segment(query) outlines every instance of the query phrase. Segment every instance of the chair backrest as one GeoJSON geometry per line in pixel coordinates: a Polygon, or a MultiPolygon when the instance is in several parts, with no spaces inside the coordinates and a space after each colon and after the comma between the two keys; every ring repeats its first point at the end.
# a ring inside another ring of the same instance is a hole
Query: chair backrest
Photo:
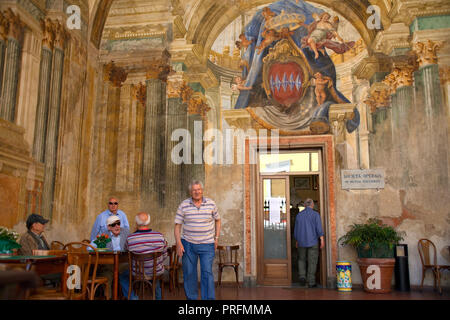
{"type": "Polygon", "coordinates": [[[87,239],[83,239],[82,242],[85,243],[86,243],[90,244],[91,242],[91,241],[87,239]]]}
{"type": "Polygon", "coordinates": [[[66,244],[63,248],[63,250],[67,250],[73,252],[88,252],[88,248],[87,250],[88,247],[96,248],[91,245],[90,244],[83,241],[84,242],[71,242],[66,244]],[[88,245],[90,246],[85,246],[88,245]]]}
{"type": "Polygon", "coordinates": [[[134,281],[148,280],[156,278],[158,258],[163,255],[164,251],[156,251],[152,253],[143,254],[139,254],[129,251],[129,264],[130,274],[133,274],[134,281]],[[152,274],[150,275],[145,272],[145,263],[152,260],[152,274]]]}
{"type": "Polygon", "coordinates": [[[99,258],[98,252],[94,246],[83,242],[74,242],[64,245],[68,252],[67,255],[67,261],[68,267],[78,266],[80,273],[80,288],[73,287],[69,288],[69,295],[70,299],[86,299],[87,293],[88,281],[91,280],[90,287],[91,285],[90,292],[94,292],[94,288],[99,258]],[[91,252],[87,251],[90,247],[91,252]],[[78,292],[74,292],[77,288],[78,292]]]}
{"type": "Polygon", "coordinates": [[[436,248],[434,244],[431,240],[422,238],[418,242],[418,249],[422,265],[436,265],[437,263],[437,259],[436,248]],[[430,254],[430,246],[433,249],[432,256],[430,254]]]}
{"type": "Polygon", "coordinates": [[[233,245],[235,246],[218,246],[217,249],[219,252],[219,263],[222,264],[237,264],[238,262],[238,252],[241,246],[237,245],[233,245]]]}
{"type": "Polygon", "coordinates": [[[60,250],[32,250],[32,255],[35,256],[47,256],[51,255],[60,256],[66,255],[68,251],[66,250],[62,250],[62,249],[60,250]]]}
{"type": "Polygon", "coordinates": [[[179,258],[177,254],[176,247],[176,245],[172,245],[172,246],[168,248],[169,258],[169,266],[173,269],[177,268],[179,263],[179,258]]]}
{"type": "Polygon", "coordinates": [[[62,250],[64,248],[64,244],[62,242],[58,241],[52,241],[50,246],[50,250],[62,250]]]}

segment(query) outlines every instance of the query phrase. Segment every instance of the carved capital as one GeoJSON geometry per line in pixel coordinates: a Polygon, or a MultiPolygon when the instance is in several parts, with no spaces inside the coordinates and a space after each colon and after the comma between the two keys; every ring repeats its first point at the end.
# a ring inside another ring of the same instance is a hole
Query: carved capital
{"type": "Polygon", "coordinates": [[[373,84],[369,90],[369,95],[364,101],[369,107],[372,113],[376,111],[377,108],[383,108],[389,106],[390,100],[391,88],[386,84],[382,82],[378,82],[373,84]]]}
{"type": "Polygon", "coordinates": [[[153,79],[158,79],[162,81],[166,82],[168,76],[172,70],[171,66],[167,64],[167,62],[161,59],[156,60],[156,59],[151,62],[150,66],[147,71],[146,76],[146,80],[153,79]]]}
{"type": "Polygon", "coordinates": [[[117,88],[122,86],[123,82],[125,82],[127,78],[128,74],[124,69],[115,65],[114,61],[111,61],[111,62],[105,65],[104,68],[104,80],[107,81],[111,82],[112,85],[117,88]]]}
{"type": "Polygon", "coordinates": [[[23,29],[24,25],[21,21],[19,15],[13,14],[15,13],[9,7],[8,10],[4,12],[4,17],[7,19],[8,23],[8,37],[11,38],[18,40],[20,39],[23,29]]]}
{"type": "Polygon", "coordinates": [[[0,40],[4,40],[5,41],[7,40],[8,32],[8,21],[6,17],[0,12],[0,40]]]}
{"type": "Polygon", "coordinates": [[[197,93],[189,100],[188,107],[188,111],[187,109],[188,114],[197,114],[201,115],[203,119],[205,119],[208,111],[212,110],[211,109],[206,102],[206,98],[202,95],[197,93]]]}
{"type": "Polygon", "coordinates": [[[329,122],[330,122],[333,134],[334,134],[336,143],[342,143],[345,139],[345,124],[346,120],[351,120],[354,116],[354,109],[355,105],[351,104],[335,104],[330,106],[329,113],[329,122]]]}
{"type": "Polygon", "coordinates": [[[141,105],[145,106],[146,102],[147,92],[147,87],[146,85],[142,83],[138,83],[137,85],[133,85],[132,88],[132,97],[141,103],[141,105]]]}
{"type": "Polygon", "coordinates": [[[42,45],[47,47],[51,49],[53,49],[54,39],[55,38],[54,31],[54,25],[50,18],[46,18],[45,20],[41,20],[40,22],[43,33],[42,45]]]}
{"type": "Polygon", "coordinates": [[[65,45],[67,39],[69,39],[69,35],[68,33],[62,24],[58,21],[57,20],[54,24],[54,46],[57,48],[64,49],[65,45]]]}
{"type": "Polygon", "coordinates": [[[443,46],[444,42],[442,41],[433,41],[429,40],[425,42],[418,42],[414,43],[413,48],[417,55],[418,59],[419,66],[421,67],[432,64],[437,64],[437,51],[443,46]]]}
{"type": "Polygon", "coordinates": [[[442,66],[439,70],[440,80],[443,85],[450,82],[450,66],[442,66]]]}

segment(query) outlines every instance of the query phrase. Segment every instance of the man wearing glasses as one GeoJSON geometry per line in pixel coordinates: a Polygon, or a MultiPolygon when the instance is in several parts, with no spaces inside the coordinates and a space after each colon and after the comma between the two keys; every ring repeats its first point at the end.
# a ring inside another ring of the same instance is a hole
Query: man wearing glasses
{"type": "Polygon", "coordinates": [[[122,211],[117,208],[119,204],[117,198],[111,197],[108,202],[108,209],[98,215],[96,219],[90,235],[90,240],[93,241],[95,240],[97,235],[103,233],[108,233],[107,219],[115,215],[119,217],[121,224],[121,228],[129,231],[130,227],[127,218],[126,214],[122,211]]]}

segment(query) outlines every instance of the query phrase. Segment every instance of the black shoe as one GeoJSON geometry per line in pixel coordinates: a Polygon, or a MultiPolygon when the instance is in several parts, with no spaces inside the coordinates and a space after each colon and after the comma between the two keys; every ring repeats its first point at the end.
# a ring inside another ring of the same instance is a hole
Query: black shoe
{"type": "Polygon", "coordinates": [[[304,287],[305,285],[306,287],[306,279],[304,278],[300,278],[299,281],[300,286],[304,287]]]}
{"type": "Polygon", "coordinates": [[[317,284],[308,284],[308,288],[317,288],[317,284]]]}

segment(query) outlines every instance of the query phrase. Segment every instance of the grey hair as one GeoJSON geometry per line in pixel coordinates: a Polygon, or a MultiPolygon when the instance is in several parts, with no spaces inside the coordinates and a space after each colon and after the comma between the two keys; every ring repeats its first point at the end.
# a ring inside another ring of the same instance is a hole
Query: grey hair
{"type": "Polygon", "coordinates": [[[148,226],[150,223],[151,219],[150,214],[146,213],[145,214],[147,215],[147,219],[144,221],[139,218],[139,216],[141,213],[137,215],[136,214],[135,221],[137,226],[148,226]]]}
{"type": "Polygon", "coordinates": [[[306,199],[304,203],[305,207],[311,207],[309,206],[314,205],[314,201],[312,199],[308,198],[309,199],[306,199]]]}
{"type": "Polygon", "coordinates": [[[202,182],[198,180],[193,180],[189,185],[189,192],[193,191],[192,190],[192,187],[195,185],[200,185],[203,190],[203,186],[204,187],[202,182]]]}

